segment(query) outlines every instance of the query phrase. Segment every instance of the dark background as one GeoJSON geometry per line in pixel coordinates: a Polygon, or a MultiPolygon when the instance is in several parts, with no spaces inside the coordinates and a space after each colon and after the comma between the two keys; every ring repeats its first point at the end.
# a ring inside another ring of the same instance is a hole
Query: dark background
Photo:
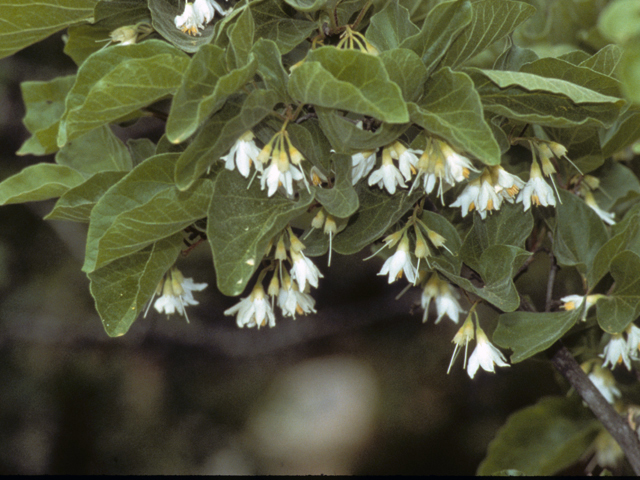
{"type": "MultiPolygon", "coordinates": [[[[278,318],[275,329],[237,329],[234,317],[225,317],[222,312],[238,301],[217,293],[210,254],[205,243],[178,264],[185,275],[210,286],[194,295],[201,303],[189,309],[190,325],[180,317],[166,318],[152,310],[146,319],[139,318],[128,334],[119,338],[108,338],[95,311],[85,275],[81,271],[86,225],[42,220],[54,202],[0,207],[0,384],[0,474],[250,474],[305,473],[408,474],[473,474],[495,434],[510,414],[548,394],[564,394],[567,389],[547,363],[529,361],[499,370],[494,376],[481,371],[473,381],[468,378],[460,357],[449,376],[446,372],[453,349],[452,339],[458,327],[445,318],[440,325],[423,324],[419,289],[414,288],[397,301],[393,298],[405,287],[401,281],[389,286],[385,277],[376,276],[382,264],[378,258],[363,262],[369,251],[351,258],[334,255],[330,269],[325,256],[315,260],[325,276],[314,295],[318,314],[295,320],[278,318]]],[[[46,80],[76,71],[72,61],[62,54],[62,38],[59,34],[0,62],[0,180],[41,159],[14,155],[28,134],[20,122],[24,112],[18,83],[25,80],[46,80]]],[[[128,129],[115,129],[123,138],[146,136],[157,139],[159,123],[149,119],[128,129]]],[[[490,334],[496,313],[480,308],[481,323],[490,334]]],[[[532,282],[520,286],[534,296],[532,282]]]]}

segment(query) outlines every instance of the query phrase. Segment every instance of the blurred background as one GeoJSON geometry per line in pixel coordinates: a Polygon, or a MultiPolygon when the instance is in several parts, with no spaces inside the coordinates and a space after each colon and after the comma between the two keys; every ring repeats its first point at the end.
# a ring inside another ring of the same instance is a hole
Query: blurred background
{"type": "MultiPolygon", "coordinates": [[[[239,300],[217,293],[209,249],[203,244],[178,264],[185,275],[210,286],[194,295],[200,304],[189,309],[190,325],[181,317],[166,318],[152,309],[146,319],[139,318],[126,336],[111,339],[105,334],[89,293],[89,282],[81,271],[86,225],[42,220],[54,202],[0,207],[0,445],[0,474],[473,474],[495,434],[512,412],[535,403],[540,396],[566,393],[567,387],[546,363],[530,361],[499,370],[495,376],[481,371],[471,382],[459,358],[450,375],[445,374],[453,351],[452,339],[458,327],[447,319],[434,326],[434,315],[423,325],[417,287],[395,301],[404,284],[387,285],[386,278],[377,276],[381,260],[361,261],[369,252],[350,258],[334,255],[331,268],[326,268],[326,256],[315,260],[325,276],[314,295],[318,314],[296,319],[278,319],[275,329],[237,329],[234,317],[224,317],[223,312],[239,300]]],[[[62,37],[57,35],[0,62],[0,180],[41,159],[13,155],[28,136],[21,122],[24,112],[18,83],[25,80],[47,80],[76,71],[73,62],[62,54],[62,37]]],[[[126,130],[115,130],[124,137],[158,139],[158,122],[147,119],[126,130]]],[[[482,325],[490,334],[495,324],[495,311],[480,309],[482,325]]],[[[520,284],[527,294],[536,296],[535,281],[520,284]]],[[[535,275],[546,273],[547,260],[534,263],[535,275]]]]}

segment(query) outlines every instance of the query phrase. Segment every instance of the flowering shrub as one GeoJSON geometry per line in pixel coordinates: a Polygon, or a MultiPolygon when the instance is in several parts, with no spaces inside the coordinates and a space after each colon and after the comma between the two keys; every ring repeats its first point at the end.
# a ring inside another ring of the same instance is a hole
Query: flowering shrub
{"type": "MultiPolygon", "coordinates": [[[[588,403],[607,428],[608,401],[621,410],[629,406],[606,367],[637,367],[640,330],[633,323],[640,313],[639,185],[631,149],[640,137],[638,98],[638,27],[626,24],[627,9],[639,10],[637,2],[613,1],[590,32],[590,48],[549,56],[525,47],[529,22],[541,20],[533,6],[521,1],[258,0],[231,2],[208,0],[43,0],[36,6],[18,3],[0,10],[8,34],[0,37],[0,51],[4,57],[59,30],[68,28],[65,51],[78,65],[77,74],[44,82],[25,82],[22,89],[27,112],[24,122],[31,135],[18,153],[36,155],[55,154],[55,162],[33,165],[0,183],[0,204],[59,199],[47,218],[89,223],[84,269],[107,335],[122,336],[152,303],[159,313],[184,315],[205,285],[183,277],[175,264],[187,238],[210,247],[219,291],[228,296],[248,295],[223,313],[236,316],[238,327],[277,327],[277,321],[317,312],[311,289],[321,287],[322,271],[316,258],[333,251],[348,256],[369,248],[388,255],[379,272],[391,283],[404,281],[423,290],[424,322],[433,302],[438,323],[445,317],[456,323],[467,314],[454,340],[452,365],[464,346],[463,367],[473,379],[480,369],[490,372],[515,362],[553,355],[562,340],[581,358],[584,383],[604,397],[604,407],[588,403]],[[166,120],[164,136],[156,143],[142,137],[124,143],[109,129],[111,124],[127,125],[147,115],[166,120]],[[541,301],[524,296],[516,283],[541,256],[546,252],[546,297],[541,301]],[[572,272],[582,281],[582,288],[553,287],[558,267],[572,272]],[[501,313],[493,335],[476,310],[483,302],[501,313]],[[30,28],[34,8],[42,27],[30,28]]],[[[572,444],[568,457],[549,460],[538,470],[505,453],[508,435],[527,435],[528,410],[514,416],[494,444],[480,471],[486,474],[513,467],[528,473],[551,473],[577,461],[599,432],[567,399],[541,401],[549,430],[560,417],[571,425],[555,444],[540,442],[550,451],[572,444]]],[[[633,464],[634,437],[623,449],[633,464]]],[[[555,356],[556,367],[567,358],[555,356]]]]}

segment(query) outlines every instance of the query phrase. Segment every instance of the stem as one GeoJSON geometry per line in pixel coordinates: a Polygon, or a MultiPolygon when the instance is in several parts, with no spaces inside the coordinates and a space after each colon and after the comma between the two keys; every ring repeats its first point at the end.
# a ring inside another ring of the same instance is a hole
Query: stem
{"type": "Polygon", "coordinates": [[[551,262],[546,292],[545,311],[550,313],[553,299],[552,296],[555,279],[558,268],[556,259],[554,254],[550,251],[549,253],[550,261],[551,262]]]}
{"type": "Polygon", "coordinates": [[[559,345],[552,358],[552,362],[557,371],[564,376],[570,384],[579,394],[597,418],[617,442],[624,452],[630,464],[636,475],[640,475],[640,443],[636,434],[630,427],[623,417],[618,414],[592,383],[566,347],[559,345]]]}
{"type": "Polygon", "coordinates": [[[369,0],[365,6],[363,7],[358,16],[352,25],[352,29],[356,29],[366,13],[373,3],[372,0],[369,0]]]}

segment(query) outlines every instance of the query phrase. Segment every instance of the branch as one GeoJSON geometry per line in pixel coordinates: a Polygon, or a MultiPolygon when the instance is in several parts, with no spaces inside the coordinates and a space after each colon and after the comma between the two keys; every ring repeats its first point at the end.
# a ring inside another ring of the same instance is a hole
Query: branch
{"type": "Polygon", "coordinates": [[[640,443],[636,434],[630,427],[623,417],[618,414],[592,383],[565,346],[559,346],[552,358],[553,365],[567,380],[570,384],[579,394],[597,418],[617,442],[624,452],[635,474],[640,475],[640,443]]]}

